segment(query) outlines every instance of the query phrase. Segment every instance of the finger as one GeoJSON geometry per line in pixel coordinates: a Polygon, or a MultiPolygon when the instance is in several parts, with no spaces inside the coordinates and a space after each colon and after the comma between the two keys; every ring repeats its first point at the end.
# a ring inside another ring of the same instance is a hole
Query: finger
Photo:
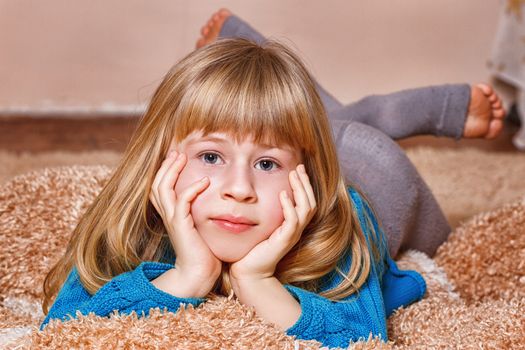
{"type": "Polygon", "coordinates": [[[194,182],[179,195],[176,202],[175,211],[175,219],[182,223],[186,223],[187,218],[190,217],[191,203],[197,196],[197,195],[205,190],[208,186],[210,182],[208,177],[204,177],[198,181],[194,182]]]}
{"type": "Polygon", "coordinates": [[[151,187],[151,194],[154,198],[156,205],[158,212],[160,208],[159,206],[160,202],[159,189],[159,184],[163,177],[166,172],[173,163],[177,154],[175,151],[169,153],[161,164],[161,167],[158,169],[151,187]]]}
{"type": "Polygon", "coordinates": [[[284,248],[283,256],[298,242],[301,237],[302,231],[299,225],[299,218],[296,211],[292,201],[285,190],[281,194],[281,205],[283,209],[284,219],[281,230],[277,238],[278,238],[283,242],[284,248]]]}
{"type": "Polygon", "coordinates": [[[296,206],[295,205],[296,210],[303,212],[309,210],[309,202],[307,197],[306,192],[300,179],[297,170],[292,170],[289,175],[289,179],[292,189],[294,199],[296,206]]]}
{"type": "Polygon", "coordinates": [[[186,252],[197,245],[206,245],[202,240],[196,228],[191,212],[191,204],[198,194],[205,190],[209,183],[209,179],[206,176],[198,181],[194,182],[181,193],[177,200],[175,207],[175,211],[172,224],[174,228],[174,234],[170,237],[176,253],[186,252]]]}
{"type": "Polygon", "coordinates": [[[496,94],[492,93],[494,94],[492,94],[488,96],[488,100],[489,100],[491,104],[496,102],[499,98],[496,94]]]}
{"type": "Polygon", "coordinates": [[[170,151],[166,156],[161,165],[157,171],[155,178],[153,182],[152,187],[158,187],[158,185],[166,172],[171,165],[176,159],[178,155],[179,154],[175,151],[170,151]]]}
{"type": "Polygon", "coordinates": [[[154,195],[152,190],[150,190],[149,197],[150,201],[155,208],[158,213],[162,216],[162,213],[160,209],[157,201],[154,195]]]}
{"type": "Polygon", "coordinates": [[[287,194],[285,190],[280,193],[280,199],[281,205],[283,209],[284,219],[281,229],[278,235],[280,239],[283,239],[287,242],[291,242],[291,239],[294,232],[297,231],[298,222],[299,222],[298,218],[297,213],[291,200],[287,194]]]}
{"type": "Polygon", "coordinates": [[[172,239],[176,251],[187,250],[183,247],[191,247],[195,242],[195,236],[187,233],[191,232],[195,232],[194,222],[190,213],[191,209],[191,203],[200,192],[201,194],[209,184],[209,179],[206,177],[200,180],[195,182],[183,191],[179,197],[175,207],[174,224],[177,232],[184,232],[184,234],[176,234],[172,239]]]}
{"type": "Polygon", "coordinates": [[[298,173],[303,184],[303,186],[306,192],[310,206],[312,209],[316,208],[316,201],[313,189],[309,180],[309,177],[304,166],[305,165],[301,165],[299,169],[298,173]]]}
{"type": "Polygon", "coordinates": [[[186,163],[186,159],[185,155],[181,153],[166,171],[158,186],[159,196],[159,201],[161,205],[164,209],[168,217],[172,217],[173,216],[176,198],[175,189],[174,191],[175,184],[180,174],[186,163]]]}

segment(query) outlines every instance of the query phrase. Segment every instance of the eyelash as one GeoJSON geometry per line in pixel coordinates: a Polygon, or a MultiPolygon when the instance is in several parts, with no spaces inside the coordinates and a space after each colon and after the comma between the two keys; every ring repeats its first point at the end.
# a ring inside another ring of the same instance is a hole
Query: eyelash
{"type": "MultiPolygon", "coordinates": [[[[265,158],[258,161],[257,164],[262,162],[264,161],[268,161],[273,163],[274,165],[271,170],[267,170],[259,169],[268,172],[273,170],[280,169],[282,166],[276,161],[272,159],[266,158],[265,158]]],[[[200,159],[207,164],[216,165],[213,163],[208,163],[204,160],[204,156],[209,155],[214,155],[221,159],[222,161],[222,159],[221,155],[215,152],[211,152],[207,151],[209,152],[203,152],[199,154],[198,155],[199,160],[200,159]]]]}

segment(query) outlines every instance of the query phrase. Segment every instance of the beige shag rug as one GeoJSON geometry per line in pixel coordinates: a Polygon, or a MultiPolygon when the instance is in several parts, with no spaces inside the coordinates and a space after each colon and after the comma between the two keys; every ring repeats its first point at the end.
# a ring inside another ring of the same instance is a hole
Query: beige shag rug
{"type": "MultiPolygon", "coordinates": [[[[80,348],[111,349],[115,348],[132,349],[319,349],[321,344],[294,339],[260,318],[250,309],[243,306],[233,297],[212,299],[197,308],[180,309],[176,314],[157,311],[143,319],[133,315],[114,315],[108,319],[91,315],[67,322],[52,321],[43,332],[36,331],[43,318],[40,305],[42,281],[48,270],[63,252],[70,234],[79,218],[101,189],[112,171],[111,167],[100,165],[78,165],[41,169],[8,178],[0,184],[0,328],[0,347],[8,349],[63,349],[80,348]]],[[[434,167],[436,184],[451,173],[460,174],[450,186],[464,185],[471,190],[459,187],[450,201],[473,202],[481,198],[483,203],[472,203],[466,210],[487,210],[487,206],[499,207],[467,220],[457,227],[433,259],[414,251],[408,252],[399,259],[400,267],[420,270],[428,283],[428,293],[423,300],[397,312],[388,320],[390,343],[381,343],[373,339],[353,344],[352,349],[435,349],[458,348],[519,349],[525,345],[525,224],[524,178],[519,181],[513,170],[525,165],[524,159],[517,155],[505,170],[508,175],[490,179],[504,155],[498,153],[492,164],[476,161],[477,150],[447,151],[454,158],[454,152],[467,153],[468,158],[457,157],[457,168],[442,169],[453,164],[430,162],[427,169],[434,167]],[[480,180],[484,187],[475,186],[480,180]]],[[[408,155],[418,165],[417,159],[437,159],[433,149],[421,149],[408,155]]],[[[430,186],[436,191],[431,178],[418,166],[430,186]]],[[[463,221],[467,215],[463,212],[456,216],[463,221]]],[[[440,201],[446,213],[451,209],[440,201]]]]}

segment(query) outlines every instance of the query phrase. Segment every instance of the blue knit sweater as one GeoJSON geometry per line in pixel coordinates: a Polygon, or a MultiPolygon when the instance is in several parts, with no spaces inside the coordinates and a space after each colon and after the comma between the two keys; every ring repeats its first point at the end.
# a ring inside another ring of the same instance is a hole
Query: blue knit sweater
{"type": "MultiPolygon", "coordinates": [[[[398,307],[406,306],[422,298],[426,290],[426,284],[421,275],[414,271],[401,271],[388,254],[384,237],[370,208],[354,190],[350,189],[349,192],[369,245],[374,244],[378,248],[381,258],[377,261],[373,259],[369,276],[358,292],[338,302],[331,301],[313,292],[290,285],[284,286],[300,303],[302,311],[300,318],[286,333],[301,339],[314,339],[330,347],[347,347],[349,342],[367,338],[371,334],[387,340],[386,318],[398,307]],[[376,233],[375,237],[369,227],[373,225],[376,233]]],[[[169,269],[173,268],[173,264],[153,262],[144,262],[135,269],[117,276],[100,288],[94,295],[90,295],[81,284],[77,271],[73,269],[64,284],[42,325],[41,330],[52,319],[68,320],[75,317],[77,310],[86,315],[91,312],[101,316],[107,316],[117,309],[121,313],[130,313],[134,310],[139,315],[148,315],[151,308],[158,308],[176,312],[182,303],[197,306],[206,300],[202,298],[181,298],[175,297],[154,287],[151,281],[169,269]]],[[[321,291],[330,289],[339,284],[343,278],[334,271],[323,279],[321,291]]],[[[347,272],[351,262],[351,256],[347,255],[340,260],[339,268],[347,272]]]]}

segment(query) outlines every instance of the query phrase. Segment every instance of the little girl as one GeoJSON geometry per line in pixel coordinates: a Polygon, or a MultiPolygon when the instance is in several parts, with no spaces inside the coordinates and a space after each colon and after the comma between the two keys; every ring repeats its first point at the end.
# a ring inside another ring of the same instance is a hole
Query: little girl
{"type": "Polygon", "coordinates": [[[261,46],[243,39],[224,39],[194,51],[170,70],[155,93],[116,171],[77,225],[65,253],[45,279],[43,308],[46,315],[42,328],[52,319],[66,320],[80,312],[107,316],[113,312],[147,314],[156,307],[174,312],[183,304],[198,305],[214,294],[227,295],[233,292],[242,303],[253,307],[260,316],[301,339],[314,339],[328,346],[347,347],[349,343],[372,335],[387,339],[386,318],[397,308],[421,299],[426,291],[425,281],[416,271],[400,271],[388,253],[386,240],[369,204],[355,189],[347,187],[341,174],[327,116],[313,81],[298,57],[285,46],[270,41],[261,46]]]}

